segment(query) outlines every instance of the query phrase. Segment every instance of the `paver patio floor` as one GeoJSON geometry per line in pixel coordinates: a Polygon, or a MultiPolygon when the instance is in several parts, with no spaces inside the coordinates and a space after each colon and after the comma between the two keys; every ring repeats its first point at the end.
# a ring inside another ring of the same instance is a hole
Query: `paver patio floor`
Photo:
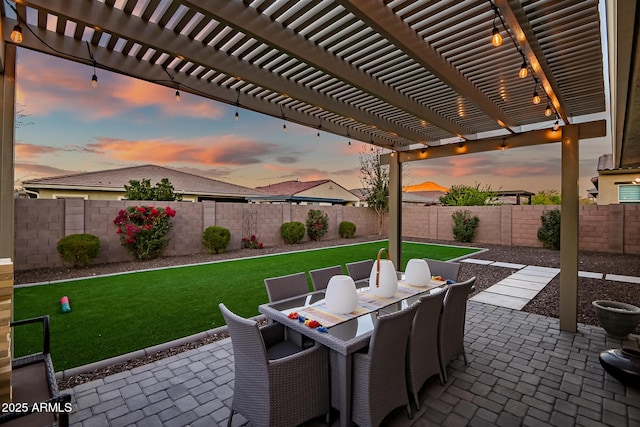
{"type": "MultiPolygon", "coordinates": [[[[579,324],[578,333],[559,332],[557,319],[476,302],[468,301],[465,341],[469,364],[465,366],[461,358],[452,363],[448,382],[442,387],[435,377],[421,390],[422,409],[409,420],[404,409],[396,410],[386,421],[391,426],[429,426],[434,425],[457,426],[565,426],[581,425],[640,426],[640,390],[627,387],[603,371],[597,356],[601,351],[622,346],[640,349],[640,337],[633,336],[623,342],[607,337],[602,328],[579,324]]],[[[73,426],[198,426],[225,425],[233,392],[233,356],[230,339],[221,341],[79,386],[64,392],[71,392],[77,409],[70,417],[73,426]]],[[[236,414],[233,425],[243,425],[245,420],[236,414]]],[[[309,426],[322,425],[319,421],[312,421],[309,426]]]]}

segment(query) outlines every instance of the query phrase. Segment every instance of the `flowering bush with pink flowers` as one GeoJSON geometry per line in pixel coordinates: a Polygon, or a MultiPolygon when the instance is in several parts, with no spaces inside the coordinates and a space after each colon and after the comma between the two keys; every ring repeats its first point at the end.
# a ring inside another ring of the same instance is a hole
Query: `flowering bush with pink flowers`
{"type": "Polygon", "coordinates": [[[163,208],[158,208],[151,206],[130,206],[125,209],[119,211],[114,223],[118,228],[117,233],[120,237],[121,244],[127,247],[136,258],[141,260],[154,258],[161,254],[169,240],[165,237],[173,225],[169,220],[176,215],[176,211],[169,207],[163,208]]]}

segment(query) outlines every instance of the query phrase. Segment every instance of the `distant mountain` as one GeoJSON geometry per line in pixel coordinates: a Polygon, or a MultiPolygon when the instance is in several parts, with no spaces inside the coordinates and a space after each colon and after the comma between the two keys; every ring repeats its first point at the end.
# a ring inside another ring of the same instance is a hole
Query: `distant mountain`
{"type": "Polygon", "coordinates": [[[408,192],[413,192],[438,191],[446,194],[449,190],[448,188],[441,186],[436,183],[431,181],[427,181],[420,184],[412,185],[403,187],[403,191],[408,192]]]}

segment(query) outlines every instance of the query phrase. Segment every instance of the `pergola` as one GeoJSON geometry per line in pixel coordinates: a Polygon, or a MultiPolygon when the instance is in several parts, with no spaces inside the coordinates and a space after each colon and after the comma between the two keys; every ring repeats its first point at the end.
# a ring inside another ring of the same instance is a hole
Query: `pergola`
{"type": "MultiPolygon", "coordinates": [[[[16,42],[10,37],[17,24],[22,29],[21,47],[86,64],[98,77],[102,68],[233,105],[361,141],[391,150],[382,160],[390,164],[390,250],[396,263],[400,259],[402,166],[404,162],[557,142],[562,144],[561,329],[576,330],[578,235],[578,140],[611,134],[615,167],[640,167],[640,124],[637,120],[639,59],[634,50],[639,40],[636,26],[637,1],[613,0],[601,4],[596,0],[212,0],[19,0],[0,4],[2,37],[0,52],[2,114],[0,200],[0,257],[13,257],[13,167],[16,42]],[[502,45],[492,46],[492,31],[501,34],[502,45]],[[605,69],[609,74],[610,99],[606,98],[605,69]]],[[[47,70],[29,70],[45,75],[47,70]]]]}

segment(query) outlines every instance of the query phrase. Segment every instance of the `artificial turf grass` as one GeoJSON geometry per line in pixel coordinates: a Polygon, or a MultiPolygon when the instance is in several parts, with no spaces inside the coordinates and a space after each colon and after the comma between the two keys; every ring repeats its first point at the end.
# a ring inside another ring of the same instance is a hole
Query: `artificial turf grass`
{"type": "MultiPolygon", "coordinates": [[[[15,288],[15,319],[21,319],[49,314],[51,318],[51,353],[56,370],[67,369],[176,339],[224,325],[217,303],[223,302],[233,311],[244,317],[258,315],[258,306],[268,301],[263,279],[340,264],[346,274],[345,263],[375,258],[380,247],[388,247],[388,241],[380,241],[300,252],[263,256],[245,258],[214,263],[70,281],[42,286],[15,288]],[[65,314],[60,313],[59,299],[64,295],[69,296],[72,312],[65,314]]],[[[410,258],[452,259],[478,251],[472,248],[403,242],[402,249],[402,271],[410,258]]],[[[33,328],[22,327],[15,330],[15,348],[17,356],[41,351],[41,332],[33,328]]]]}

